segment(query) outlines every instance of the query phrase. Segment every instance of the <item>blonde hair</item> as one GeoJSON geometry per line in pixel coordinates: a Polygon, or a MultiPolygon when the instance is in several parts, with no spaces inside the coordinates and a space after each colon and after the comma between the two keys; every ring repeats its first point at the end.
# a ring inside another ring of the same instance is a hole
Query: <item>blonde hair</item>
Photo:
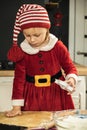
{"type": "Polygon", "coordinates": [[[50,41],[49,40],[49,29],[47,29],[46,36],[44,42],[50,41]]]}

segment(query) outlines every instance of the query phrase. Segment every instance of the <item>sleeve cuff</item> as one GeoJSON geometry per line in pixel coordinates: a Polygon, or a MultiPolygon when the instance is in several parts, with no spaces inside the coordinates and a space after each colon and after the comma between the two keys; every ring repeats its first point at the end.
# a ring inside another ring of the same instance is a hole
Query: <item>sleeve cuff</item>
{"type": "Polygon", "coordinates": [[[12,105],[15,106],[24,106],[24,99],[18,99],[20,100],[16,99],[18,100],[12,100],[12,105]]]}
{"type": "Polygon", "coordinates": [[[66,80],[70,78],[71,77],[75,79],[77,85],[78,80],[79,80],[77,75],[75,74],[68,74],[65,78],[66,80]]]}

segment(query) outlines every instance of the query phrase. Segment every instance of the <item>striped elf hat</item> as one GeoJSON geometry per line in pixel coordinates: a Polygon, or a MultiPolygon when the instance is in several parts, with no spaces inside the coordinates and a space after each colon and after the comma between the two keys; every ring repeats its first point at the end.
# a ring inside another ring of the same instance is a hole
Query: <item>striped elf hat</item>
{"type": "Polygon", "coordinates": [[[49,29],[51,25],[50,22],[49,18],[48,13],[45,8],[39,5],[35,4],[23,4],[19,9],[17,13],[14,27],[13,34],[13,44],[12,46],[9,50],[7,55],[8,59],[14,62],[16,62],[22,59],[24,55],[24,53],[18,45],[17,43],[18,41],[18,36],[21,31],[23,31],[23,29],[25,29],[33,27],[40,27],[47,28],[49,29]]]}

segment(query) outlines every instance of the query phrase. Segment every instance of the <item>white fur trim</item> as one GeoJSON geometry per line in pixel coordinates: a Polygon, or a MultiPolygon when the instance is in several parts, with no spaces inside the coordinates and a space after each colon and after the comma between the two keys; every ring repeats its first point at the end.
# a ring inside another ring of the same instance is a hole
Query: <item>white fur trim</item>
{"type": "Polygon", "coordinates": [[[75,74],[68,74],[65,78],[66,80],[70,78],[71,77],[75,79],[77,85],[78,80],[78,76],[75,74]]]}
{"type": "Polygon", "coordinates": [[[58,38],[52,34],[50,34],[50,39],[47,45],[43,47],[39,48],[41,49],[34,48],[31,46],[30,45],[27,41],[26,38],[20,45],[21,49],[28,54],[36,54],[40,51],[48,51],[52,49],[55,45],[58,40],[58,38]]]}
{"type": "Polygon", "coordinates": [[[22,99],[17,100],[19,99],[15,100],[12,100],[12,105],[15,106],[24,106],[24,100],[22,99]]]}

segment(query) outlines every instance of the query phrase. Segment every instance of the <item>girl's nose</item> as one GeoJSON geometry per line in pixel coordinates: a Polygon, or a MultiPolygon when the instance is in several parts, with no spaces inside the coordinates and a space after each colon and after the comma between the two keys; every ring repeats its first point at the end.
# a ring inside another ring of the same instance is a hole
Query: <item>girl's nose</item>
{"type": "Polygon", "coordinates": [[[30,42],[31,40],[32,42],[35,40],[34,36],[31,36],[30,38],[30,42]]]}

